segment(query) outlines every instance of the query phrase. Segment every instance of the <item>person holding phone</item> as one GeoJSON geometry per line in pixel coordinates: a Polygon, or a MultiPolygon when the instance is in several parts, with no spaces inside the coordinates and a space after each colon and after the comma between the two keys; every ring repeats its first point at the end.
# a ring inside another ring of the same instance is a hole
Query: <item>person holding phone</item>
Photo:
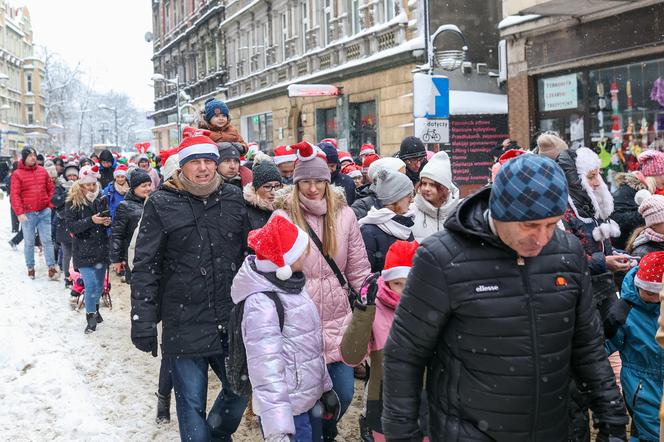
{"type": "Polygon", "coordinates": [[[74,266],[81,274],[84,280],[85,294],[86,326],[84,332],[88,334],[96,331],[97,324],[104,321],[99,312],[99,302],[103,289],[105,273],[108,265],[109,245],[107,230],[112,222],[108,209],[104,204],[100,195],[100,187],[98,181],[100,177],[98,166],[86,166],[80,169],[79,178],[70,188],[65,207],[65,220],[67,232],[72,238],[72,257],[74,266]]]}

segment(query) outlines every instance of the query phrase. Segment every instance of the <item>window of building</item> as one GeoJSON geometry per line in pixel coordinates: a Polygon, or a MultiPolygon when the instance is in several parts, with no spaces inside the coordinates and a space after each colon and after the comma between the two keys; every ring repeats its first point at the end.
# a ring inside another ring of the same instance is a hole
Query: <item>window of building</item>
{"type": "Polygon", "coordinates": [[[359,4],[359,0],[350,0],[350,30],[353,35],[360,31],[360,17],[359,4]]]}
{"type": "Polygon", "coordinates": [[[171,20],[170,1],[166,1],[164,4],[164,8],[165,26],[165,32],[166,32],[170,31],[171,27],[171,20]]]}
{"type": "Polygon", "coordinates": [[[288,21],[286,13],[282,13],[281,16],[282,39],[281,43],[282,49],[282,60],[286,60],[288,57],[287,45],[288,35],[288,21]]]}
{"type": "Polygon", "coordinates": [[[316,136],[318,140],[326,138],[337,138],[336,108],[332,108],[328,109],[316,109],[316,136]]]}
{"type": "Polygon", "coordinates": [[[27,121],[28,125],[30,125],[34,124],[34,116],[33,107],[32,105],[28,105],[26,106],[27,112],[27,121]]]}
{"type": "Polygon", "coordinates": [[[331,0],[324,0],[324,18],[323,22],[324,28],[324,46],[328,46],[332,39],[331,36],[331,31],[330,22],[332,19],[332,9],[331,0]]]}
{"type": "Polygon", "coordinates": [[[395,16],[395,0],[384,0],[384,13],[385,21],[387,21],[392,20],[395,16]]]}
{"type": "Polygon", "coordinates": [[[178,17],[179,11],[178,4],[178,0],[172,0],[173,2],[173,25],[174,29],[179,23],[179,15],[178,17]]]}
{"type": "Polygon", "coordinates": [[[186,0],[181,0],[181,4],[180,19],[183,20],[185,19],[186,15],[186,0]]]}
{"type": "Polygon", "coordinates": [[[258,143],[261,151],[269,153],[273,150],[273,132],[272,113],[264,113],[251,116],[244,117],[244,126],[246,129],[246,138],[247,142],[254,142],[258,143]]]}
{"type": "Polygon", "coordinates": [[[302,27],[300,40],[301,42],[301,48],[303,55],[307,50],[307,32],[310,28],[309,19],[309,14],[307,2],[306,0],[301,3],[301,25],[302,27]]]}
{"type": "Polygon", "coordinates": [[[32,92],[32,74],[28,73],[27,75],[26,73],[26,88],[27,92],[32,92]]]}
{"type": "Polygon", "coordinates": [[[269,25],[267,21],[262,24],[262,39],[265,45],[263,49],[264,59],[264,65],[266,68],[269,64],[268,50],[271,46],[271,39],[269,35],[269,25]]]}
{"type": "Polygon", "coordinates": [[[350,125],[349,129],[350,135],[349,150],[353,155],[357,155],[362,144],[369,143],[377,146],[377,129],[376,106],[375,100],[361,103],[349,103],[349,121],[350,125]]]}

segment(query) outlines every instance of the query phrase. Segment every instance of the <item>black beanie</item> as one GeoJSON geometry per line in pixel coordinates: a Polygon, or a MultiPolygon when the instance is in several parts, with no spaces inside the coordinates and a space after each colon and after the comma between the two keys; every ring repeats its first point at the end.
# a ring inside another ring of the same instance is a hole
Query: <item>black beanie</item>
{"type": "Polygon", "coordinates": [[[222,143],[218,143],[219,157],[219,163],[225,160],[234,159],[240,161],[240,152],[244,149],[239,149],[236,145],[236,143],[224,142],[220,142],[222,143]]]}
{"type": "Polygon", "coordinates": [[[102,161],[106,161],[112,163],[114,162],[114,157],[112,153],[112,152],[107,149],[105,149],[99,154],[99,158],[100,162],[102,161]]]}
{"type": "Polygon", "coordinates": [[[152,182],[150,175],[144,170],[139,168],[134,168],[129,174],[129,185],[132,190],[136,188],[142,184],[146,182],[152,182]]]}
{"type": "Polygon", "coordinates": [[[426,156],[426,150],[424,145],[420,139],[413,136],[409,136],[404,139],[400,145],[399,158],[403,160],[408,159],[418,158],[426,156]]]}
{"type": "Polygon", "coordinates": [[[274,181],[281,183],[282,178],[280,173],[275,164],[270,160],[265,160],[258,163],[259,164],[254,163],[252,171],[253,173],[253,180],[252,184],[255,190],[269,182],[274,181]]]}
{"type": "Polygon", "coordinates": [[[29,155],[32,154],[37,155],[37,153],[35,149],[31,147],[25,147],[21,152],[21,158],[23,163],[25,163],[26,160],[29,155]]]}

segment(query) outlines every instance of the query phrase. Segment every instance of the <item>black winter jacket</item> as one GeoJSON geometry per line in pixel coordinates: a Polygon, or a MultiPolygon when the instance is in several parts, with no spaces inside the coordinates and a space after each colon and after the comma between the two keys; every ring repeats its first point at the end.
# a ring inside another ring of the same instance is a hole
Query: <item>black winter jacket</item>
{"type": "MultiPolygon", "coordinates": [[[[383,231],[376,225],[370,224],[363,224],[360,228],[365,247],[367,251],[367,256],[371,266],[371,272],[373,273],[382,271],[384,268],[386,255],[390,247],[398,238],[383,231]]],[[[405,226],[410,227],[414,225],[413,219],[402,215],[397,215],[392,219],[396,222],[405,226]]],[[[406,241],[413,241],[414,239],[412,232],[406,241]]]]}
{"type": "Polygon", "coordinates": [[[68,234],[73,234],[72,247],[72,256],[73,264],[76,269],[83,267],[92,267],[99,264],[108,265],[109,240],[106,227],[93,223],[92,216],[101,212],[106,209],[101,200],[101,196],[99,196],[91,203],[85,204],[78,208],[73,207],[71,202],[66,203],[65,210],[65,219],[66,229],[68,234]]]}
{"type": "Polygon", "coordinates": [[[272,214],[273,210],[270,208],[268,203],[260,200],[252,184],[247,184],[242,192],[246,203],[249,226],[249,230],[253,230],[261,228],[266,224],[272,214]]]}
{"type": "Polygon", "coordinates": [[[645,221],[638,211],[638,206],[634,199],[635,195],[640,190],[647,188],[634,174],[627,173],[616,175],[616,182],[619,186],[617,190],[613,193],[614,201],[614,211],[611,217],[620,225],[621,233],[620,238],[615,238],[612,242],[615,248],[624,250],[628,240],[634,230],[640,226],[645,225],[645,221]]]}
{"type": "Polygon", "coordinates": [[[570,378],[573,372],[589,386],[594,416],[601,424],[625,425],[628,419],[605,351],[598,316],[593,305],[584,251],[576,238],[557,229],[552,239],[537,258],[520,258],[492,233],[486,216],[491,188],[486,188],[463,201],[446,222],[445,230],[427,238],[417,252],[407,284],[396,312],[385,350],[383,429],[388,441],[414,441],[420,438],[417,420],[423,374],[426,367],[431,441],[496,442],[567,441],[568,424],[567,407],[570,378]]]}
{"type": "Polygon", "coordinates": [[[137,197],[131,189],[116,208],[115,215],[112,226],[110,261],[113,263],[127,262],[127,252],[134,232],[139,223],[143,210],[145,200],[137,197]]]}
{"type": "Polygon", "coordinates": [[[344,189],[347,203],[349,207],[354,203],[355,199],[355,194],[356,188],[353,179],[348,176],[338,171],[332,174],[332,184],[344,189]]]}
{"type": "Polygon", "coordinates": [[[132,274],[132,337],[157,336],[156,324],[162,320],[162,350],[165,355],[199,357],[223,353],[226,349],[226,327],[230,311],[233,305],[230,295],[232,281],[244,258],[248,224],[245,204],[238,186],[224,184],[206,199],[195,197],[179,187],[175,176],[147,199],[140,224],[132,274]]]}
{"type": "Polygon", "coordinates": [[[56,184],[51,201],[56,218],[55,223],[55,241],[59,244],[67,243],[71,241],[71,237],[67,233],[65,219],[65,211],[66,199],[68,191],[60,184],[56,184]]]}
{"type": "Polygon", "coordinates": [[[371,207],[382,208],[382,205],[378,199],[375,192],[375,186],[372,184],[359,189],[358,190],[357,197],[351,207],[355,215],[358,220],[366,216],[371,207]]]}

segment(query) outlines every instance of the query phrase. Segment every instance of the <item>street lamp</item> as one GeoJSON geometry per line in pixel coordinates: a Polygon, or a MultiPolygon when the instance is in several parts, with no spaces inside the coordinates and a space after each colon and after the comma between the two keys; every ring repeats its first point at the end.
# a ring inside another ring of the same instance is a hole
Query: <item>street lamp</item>
{"type": "Polygon", "coordinates": [[[179,144],[181,140],[181,132],[180,111],[179,100],[180,102],[180,97],[179,76],[177,75],[172,79],[168,79],[161,74],[154,74],[151,78],[153,82],[157,82],[162,81],[168,84],[174,84],[176,87],[176,96],[175,101],[176,113],[176,117],[177,139],[179,144]]]}
{"type": "Polygon", "coordinates": [[[459,28],[456,25],[450,24],[440,26],[431,36],[428,45],[428,53],[429,73],[433,75],[434,65],[436,65],[447,71],[453,71],[460,67],[465,60],[468,49],[467,41],[459,28]],[[450,32],[455,34],[460,37],[463,43],[462,49],[442,50],[437,50],[434,44],[437,37],[446,32],[450,32]]]}
{"type": "Polygon", "coordinates": [[[115,136],[115,144],[117,148],[119,146],[118,141],[118,125],[117,108],[115,107],[111,107],[104,104],[99,104],[97,109],[102,109],[112,111],[114,114],[115,136]]]}

